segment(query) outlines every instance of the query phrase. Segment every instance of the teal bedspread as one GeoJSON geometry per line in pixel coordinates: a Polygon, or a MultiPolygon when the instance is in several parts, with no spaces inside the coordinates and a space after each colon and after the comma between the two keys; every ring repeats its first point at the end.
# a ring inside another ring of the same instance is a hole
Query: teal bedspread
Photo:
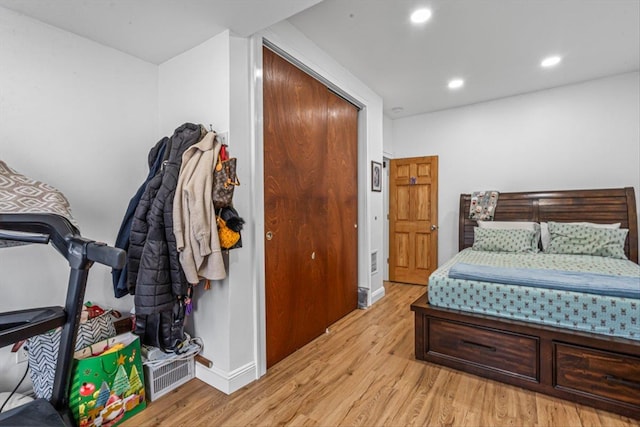
{"type": "Polygon", "coordinates": [[[470,248],[462,251],[436,270],[429,278],[428,293],[429,303],[433,306],[489,315],[600,334],[640,340],[640,299],[591,293],[573,290],[551,289],[538,286],[515,285],[475,280],[455,279],[448,276],[453,265],[460,263],[476,265],[492,268],[517,268],[574,272],[585,272],[591,274],[621,277],[625,280],[637,280],[640,276],[640,265],[626,260],[581,255],[535,254],[515,254],[475,251],[470,248]]]}

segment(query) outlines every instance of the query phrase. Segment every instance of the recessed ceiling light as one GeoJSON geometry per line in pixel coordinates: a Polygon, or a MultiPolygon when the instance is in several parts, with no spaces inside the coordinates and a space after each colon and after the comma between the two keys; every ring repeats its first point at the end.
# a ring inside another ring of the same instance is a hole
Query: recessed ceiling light
{"type": "Polygon", "coordinates": [[[391,111],[396,114],[401,112],[405,110],[404,109],[403,107],[393,107],[391,111]]]}
{"type": "Polygon", "coordinates": [[[546,67],[544,68],[552,67],[557,65],[561,62],[562,58],[559,56],[551,56],[546,58],[540,63],[541,67],[546,67]]]}
{"type": "Polygon", "coordinates": [[[432,14],[431,10],[424,8],[423,9],[419,9],[415,11],[411,14],[410,18],[413,23],[418,24],[423,23],[429,20],[432,14]]]}
{"type": "Polygon", "coordinates": [[[462,79],[453,79],[448,82],[448,87],[451,89],[458,89],[464,86],[464,80],[462,79]]]}

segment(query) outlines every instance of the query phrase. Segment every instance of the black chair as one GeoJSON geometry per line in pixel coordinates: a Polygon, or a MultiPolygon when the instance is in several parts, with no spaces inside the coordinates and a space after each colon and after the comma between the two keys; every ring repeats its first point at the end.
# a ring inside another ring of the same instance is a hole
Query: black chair
{"type": "MultiPolygon", "coordinates": [[[[41,334],[62,325],[62,332],[51,400],[39,399],[0,414],[0,425],[23,426],[75,425],[75,421],[69,409],[68,399],[73,365],[75,344],[85,293],[89,270],[95,261],[119,270],[124,266],[126,259],[125,251],[81,237],[79,231],[64,217],[53,214],[0,214],[0,240],[20,242],[46,244],[50,243],[69,263],[70,271],[65,307],[54,306],[0,313],[0,348],[24,339],[41,334]]],[[[0,251],[10,249],[0,248],[0,251]]]]}

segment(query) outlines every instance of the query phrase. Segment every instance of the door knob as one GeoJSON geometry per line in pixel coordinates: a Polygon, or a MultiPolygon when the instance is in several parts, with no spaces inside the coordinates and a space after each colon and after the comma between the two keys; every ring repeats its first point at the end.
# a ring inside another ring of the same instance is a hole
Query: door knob
{"type": "Polygon", "coordinates": [[[266,235],[266,239],[268,240],[272,240],[273,236],[273,233],[271,231],[267,231],[266,235]]]}
{"type": "Polygon", "coordinates": [[[431,229],[432,231],[436,231],[438,228],[438,226],[434,224],[432,226],[431,224],[431,229]]]}

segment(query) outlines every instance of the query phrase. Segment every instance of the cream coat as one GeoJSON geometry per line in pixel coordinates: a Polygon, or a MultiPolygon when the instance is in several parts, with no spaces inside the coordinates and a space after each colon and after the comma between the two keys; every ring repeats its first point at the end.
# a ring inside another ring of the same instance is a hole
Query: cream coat
{"type": "Polygon", "coordinates": [[[220,280],[226,277],[226,273],[217,231],[215,211],[212,198],[213,182],[213,173],[221,146],[215,139],[215,132],[209,132],[201,141],[191,146],[184,152],[174,199],[173,212],[174,230],[180,262],[188,282],[196,285],[201,279],[220,280]]]}

